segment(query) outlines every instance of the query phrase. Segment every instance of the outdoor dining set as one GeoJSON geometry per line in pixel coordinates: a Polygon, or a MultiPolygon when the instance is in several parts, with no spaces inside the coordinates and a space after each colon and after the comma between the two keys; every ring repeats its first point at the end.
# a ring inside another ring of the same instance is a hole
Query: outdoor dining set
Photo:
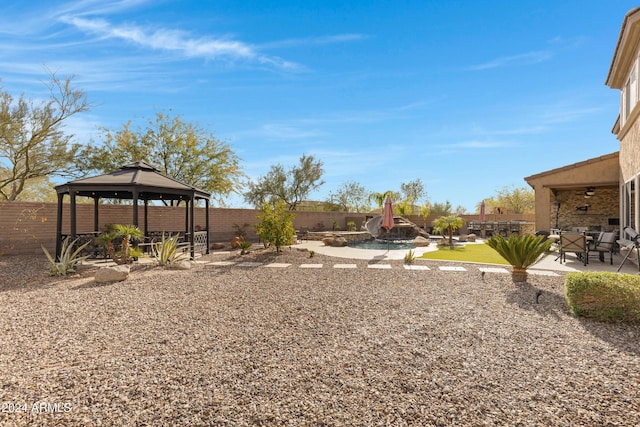
{"type": "Polygon", "coordinates": [[[586,266],[589,262],[590,257],[597,254],[598,258],[601,262],[605,262],[605,256],[609,253],[609,262],[613,265],[613,255],[619,250],[617,242],[619,238],[618,230],[590,232],[586,230],[577,230],[565,231],[552,229],[548,238],[557,241],[559,252],[557,259],[561,262],[566,262],[566,253],[574,253],[581,262],[586,266]]]}
{"type": "Polygon", "coordinates": [[[514,220],[512,221],[472,221],[468,223],[468,232],[484,237],[489,237],[497,234],[505,237],[515,233],[516,234],[520,233],[522,229],[522,225],[523,221],[514,220]]]}

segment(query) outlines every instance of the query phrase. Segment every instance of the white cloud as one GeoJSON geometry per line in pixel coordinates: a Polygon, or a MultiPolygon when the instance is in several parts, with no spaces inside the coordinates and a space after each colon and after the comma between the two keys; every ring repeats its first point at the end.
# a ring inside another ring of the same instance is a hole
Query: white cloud
{"type": "Polygon", "coordinates": [[[469,66],[465,68],[468,70],[478,71],[502,67],[509,66],[528,65],[543,62],[548,60],[553,56],[551,52],[547,51],[535,51],[517,55],[516,55],[497,58],[485,63],[469,66]]]}
{"type": "Polygon", "coordinates": [[[148,30],[134,25],[124,25],[120,26],[114,25],[104,19],[99,18],[89,19],[76,16],[65,15],[60,18],[61,22],[71,25],[81,31],[92,33],[103,39],[110,39],[115,38],[147,48],[164,51],[177,52],[187,57],[197,57],[209,59],[249,60],[291,71],[296,71],[302,68],[298,64],[275,57],[271,57],[261,54],[251,45],[233,39],[203,37],[197,38],[192,37],[185,31],[165,29],[148,30]]]}
{"type": "Polygon", "coordinates": [[[339,34],[316,37],[301,38],[280,40],[261,44],[260,47],[268,49],[289,48],[302,46],[334,44],[339,43],[346,43],[364,40],[368,38],[368,36],[363,34],[349,33],[344,34],[339,34]]]}

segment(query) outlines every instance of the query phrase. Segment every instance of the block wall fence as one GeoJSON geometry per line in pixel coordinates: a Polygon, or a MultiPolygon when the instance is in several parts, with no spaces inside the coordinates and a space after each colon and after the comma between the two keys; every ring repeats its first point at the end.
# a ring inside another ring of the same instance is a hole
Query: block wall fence
{"type": "MultiPolygon", "coordinates": [[[[57,203],[17,202],[0,202],[0,255],[23,254],[41,254],[41,243],[50,251],[55,250],[55,240],[57,216],[57,203]]],[[[248,241],[258,241],[254,226],[259,210],[226,208],[210,208],[210,241],[228,243],[236,235],[234,226],[246,226],[248,241]]],[[[341,230],[345,230],[347,222],[354,221],[359,229],[366,218],[366,214],[339,212],[317,212],[295,211],[294,228],[323,231],[332,229],[335,222],[341,230]]],[[[178,231],[185,230],[185,207],[148,206],[148,230],[153,231],[178,231]]],[[[129,224],[133,222],[131,205],[99,205],[99,229],[108,224],[120,223],[129,224]]],[[[77,208],[77,233],[93,232],[94,210],[93,204],[78,203],[77,208]]],[[[196,228],[205,228],[205,208],[196,208],[195,219],[196,228]]],[[[63,205],[63,233],[68,233],[70,229],[69,203],[63,205]]],[[[518,220],[533,221],[534,215],[501,215],[499,221],[518,220]]],[[[409,220],[421,226],[425,224],[424,218],[417,216],[407,216],[409,220]]],[[[138,223],[141,229],[144,223],[144,209],[140,206],[138,223]]],[[[478,215],[462,215],[466,221],[478,220],[478,215]]],[[[430,216],[425,223],[430,225],[435,216],[430,216]]],[[[488,215],[487,220],[495,220],[488,215]]],[[[466,227],[460,232],[466,232],[466,227]]]]}

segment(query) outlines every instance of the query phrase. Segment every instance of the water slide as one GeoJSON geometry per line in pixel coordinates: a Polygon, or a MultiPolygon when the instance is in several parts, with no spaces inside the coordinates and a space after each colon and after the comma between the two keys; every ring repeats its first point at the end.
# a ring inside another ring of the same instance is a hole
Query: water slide
{"type": "Polygon", "coordinates": [[[365,229],[370,233],[373,238],[377,238],[380,232],[381,224],[383,219],[383,215],[378,215],[367,221],[365,225],[365,229]]]}

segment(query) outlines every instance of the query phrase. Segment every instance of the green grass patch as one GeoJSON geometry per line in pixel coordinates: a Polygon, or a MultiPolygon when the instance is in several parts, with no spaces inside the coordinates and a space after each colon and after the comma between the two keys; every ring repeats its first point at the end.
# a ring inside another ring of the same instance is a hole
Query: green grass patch
{"type": "Polygon", "coordinates": [[[438,251],[426,252],[420,258],[426,259],[456,261],[495,264],[500,264],[509,265],[509,263],[492,248],[485,244],[469,244],[462,246],[456,246],[452,249],[448,246],[440,247],[438,251]]]}

